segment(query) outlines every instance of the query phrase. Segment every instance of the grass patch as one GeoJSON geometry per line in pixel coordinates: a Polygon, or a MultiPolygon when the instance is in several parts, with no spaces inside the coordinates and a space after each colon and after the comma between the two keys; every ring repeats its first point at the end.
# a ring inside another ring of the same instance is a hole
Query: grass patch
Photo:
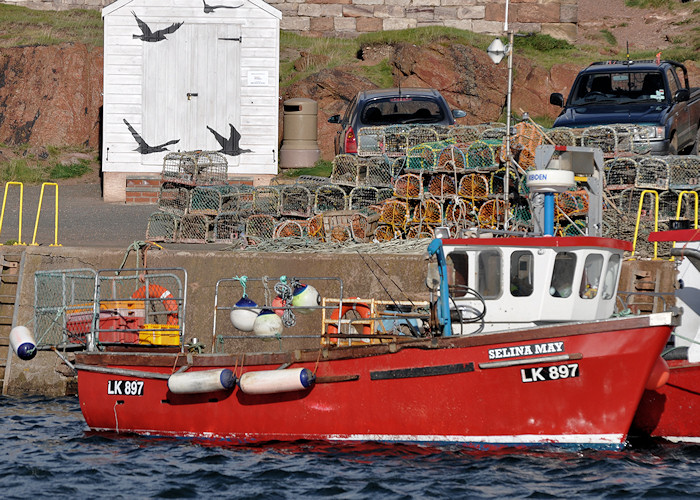
{"type": "Polygon", "coordinates": [[[21,182],[25,184],[38,184],[44,182],[55,181],[81,177],[98,167],[94,152],[78,146],[57,147],[49,145],[45,148],[33,149],[26,145],[8,146],[2,145],[3,157],[9,158],[5,161],[0,163],[0,182],[21,182]]]}
{"type": "Polygon", "coordinates": [[[601,30],[600,32],[602,35],[607,44],[614,46],[617,46],[617,40],[615,36],[608,30],[607,29],[605,30],[601,30]]]}
{"type": "Polygon", "coordinates": [[[387,60],[383,60],[379,64],[372,66],[367,66],[362,68],[365,77],[372,81],[374,83],[380,88],[386,88],[393,87],[394,83],[392,69],[387,60]]]}
{"type": "Polygon", "coordinates": [[[666,8],[669,10],[673,10],[675,5],[674,4],[674,0],[625,0],[625,5],[630,7],[647,8],[666,8]]]}
{"type": "Polygon", "coordinates": [[[315,163],[313,167],[304,168],[288,169],[284,170],[283,175],[290,178],[295,178],[303,175],[307,176],[328,177],[331,175],[333,166],[332,161],[320,159],[315,163]]]}
{"type": "Polygon", "coordinates": [[[83,159],[78,161],[78,163],[70,164],[69,165],[57,164],[51,168],[48,173],[50,179],[55,180],[75,178],[81,177],[91,170],[91,166],[89,161],[83,159]]]}
{"type": "Polygon", "coordinates": [[[103,45],[103,25],[100,11],[94,10],[75,9],[60,11],[51,11],[35,10],[12,5],[0,4],[0,17],[3,21],[0,25],[0,47],[8,47],[30,45],[55,45],[65,43],[82,43],[88,46],[98,47],[103,45]]]}

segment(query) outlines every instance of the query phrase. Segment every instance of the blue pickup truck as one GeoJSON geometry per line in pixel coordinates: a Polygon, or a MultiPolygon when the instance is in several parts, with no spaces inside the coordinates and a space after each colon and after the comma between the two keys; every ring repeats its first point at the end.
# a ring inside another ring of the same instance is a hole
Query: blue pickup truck
{"type": "Polygon", "coordinates": [[[612,124],[637,124],[651,144],[651,154],[661,155],[685,153],[698,154],[700,138],[700,88],[690,88],[686,66],[673,61],[609,61],[593,63],[580,72],[576,78],[566,101],[561,93],[551,93],[549,103],[563,108],[553,126],[579,128],[612,124]]]}

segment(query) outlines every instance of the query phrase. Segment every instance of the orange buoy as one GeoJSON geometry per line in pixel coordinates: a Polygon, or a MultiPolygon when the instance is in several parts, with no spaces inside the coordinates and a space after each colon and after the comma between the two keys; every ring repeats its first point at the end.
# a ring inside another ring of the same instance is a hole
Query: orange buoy
{"type": "Polygon", "coordinates": [[[655,390],[660,388],[667,383],[670,375],[669,367],[666,361],[662,357],[658,357],[656,360],[649,377],[645,385],[645,389],[650,390],[655,390]]]}

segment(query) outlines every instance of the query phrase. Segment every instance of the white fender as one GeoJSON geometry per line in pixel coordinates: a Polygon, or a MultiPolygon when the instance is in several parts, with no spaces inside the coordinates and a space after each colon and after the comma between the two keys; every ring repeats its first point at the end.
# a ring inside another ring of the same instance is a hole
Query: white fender
{"type": "Polygon", "coordinates": [[[168,380],[168,388],[172,393],[181,394],[197,394],[231,389],[235,386],[236,380],[235,376],[229,368],[200,371],[191,371],[172,374],[168,380]]]}
{"type": "Polygon", "coordinates": [[[313,385],[315,381],[315,375],[308,368],[298,368],[294,369],[268,370],[246,372],[241,377],[239,381],[239,385],[242,391],[247,394],[269,394],[307,389],[313,385]]]}
{"type": "Polygon", "coordinates": [[[30,360],[36,356],[36,344],[32,334],[26,326],[15,326],[11,331],[9,336],[10,344],[13,350],[18,357],[23,360],[30,360]]]}

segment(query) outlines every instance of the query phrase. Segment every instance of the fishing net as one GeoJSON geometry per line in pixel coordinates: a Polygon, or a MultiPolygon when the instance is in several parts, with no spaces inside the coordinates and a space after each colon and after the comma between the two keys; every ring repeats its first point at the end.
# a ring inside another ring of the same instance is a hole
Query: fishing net
{"type": "Polygon", "coordinates": [[[408,203],[400,200],[388,200],[382,205],[382,209],[379,221],[380,223],[394,227],[403,229],[406,225],[409,219],[410,207],[408,203]]]}
{"type": "Polygon", "coordinates": [[[364,158],[365,171],[364,182],[367,185],[375,187],[384,186],[390,186],[392,178],[392,163],[385,157],[373,157],[371,158],[364,158]]]}
{"type": "Polygon", "coordinates": [[[606,189],[613,191],[618,190],[622,190],[634,187],[638,165],[636,159],[629,157],[623,157],[606,160],[604,166],[606,185],[606,189]]]}
{"type": "Polygon", "coordinates": [[[496,164],[495,154],[493,148],[487,143],[481,140],[473,143],[469,146],[466,153],[467,159],[467,169],[472,170],[481,170],[493,168],[496,164]]]}
{"type": "Polygon", "coordinates": [[[222,191],[216,187],[195,187],[190,193],[189,213],[193,214],[210,215],[216,215],[221,211],[222,205],[222,191]]]}
{"type": "Polygon", "coordinates": [[[486,201],[480,208],[478,212],[478,223],[481,228],[485,228],[496,229],[504,224],[506,216],[506,208],[503,200],[494,199],[486,201]]]}
{"type": "Polygon", "coordinates": [[[189,205],[189,201],[190,189],[170,183],[164,183],[159,190],[158,205],[158,209],[161,211],[181,216],[187,212],[189,205]]]}
{"type": "Polygon", "coordinates": [[[667,190],[669,187],[669,182],[670,172],[668,163],[664,158],[645,158],[638,161],[637,170],[637,174],[635,178],[635,187],[641,189],[650,189],[667,190]]]}
{"type": "Polygon", "coordinates": [[[294,185],[287,185],[283,187],[280,192],[280,208],[279,212],[281,216],[296,217],[307,217],[311,216],[314,203],[314,197],[307,187],[296,184],[294,185]]]}
{"type": "Polygon", "coordinates": [[[669,166],[669,188],[678,190],[687,189],[700,189],[700,156],[671,156],[664,158],[669,166]]]}
{"type": "Polygon", "coordinates": [[[428,191],[432,197],[443,198],[456,194],[456,189],[454,176],[446,174],[439,174],[431,177],[428,186],[428,191]]]}
{"type": "Polygon", "coordinates": [[[184,243],[208,243],[209,232],[214,219],[213,216],[196,214],[186,214],[181,218],[178,230],[178,241],[184,243]]]}
{"type": "Polygon", "coordinates": [[[333,166],[330,178],[332,183],[351,185],[357,185],[358,181],[357,160],[357,156],[346,154],[339,154],[341,155],[336,155],[333,161],[333,166]]]}
{"type": "Polygon", "coordinates": [[[570,146],[577,146],[576,137],[574,133],[571,128],[565,127],[556,127],[558,128],[548,129],[545,133],[551,143],[555,145],[570,146]]]}
{"type": "Polygon", "coordinates": [[[149,218],[146,233],[146,240],[157,242],[170,242],[174,241],[176,237],[179,218],[173,214],[164,212],[157,212],[150,215],[149,218]]]}
{"type": "Polygon", "coordinates": [[[314,212],[318,214],[330,210],[344,210],[346,207],[346,193],[342,188],[336,185],[329,184],[318,188],[315,193],[314,212]]]}
{"type": "Polygon", "coordinates": [[[272,239],[277,220],[273,216],[265,214],[254,214],[249,216],[246,222],[245,231],[246,236],[250,238],[263,239],[272,239]]]}
{"type": "Polygon", "coordinates": [[[385,154],[392,157],[405,155],[408,148],[408,142],[407,140],[409,128],[407,125],[394,125],[385,127],[384,131],[385,149],[385,154]]]}
{"type": "Polygon", "coordinates": [[[348,210],[361,210],[377,203],[378,195],[378,189],[370,186],[360,186],[352,189],[348,197],[348,210]]]}
{"type": "Polygon", "coordinates": [[[301,237],[306,234],[305,227],[306,226],[305,221],[284,220],[276,224],[273,231],[273,239],[292,237],[301,237]]]}
{"type": "Polygon", "coordinates": [[[484,199],[488,197],[490,189],[489,186],[489,180],[487,176],[483,174],[466,174],[460,179],[458,194],[463,197],[471,200],[484,199]]]}
{"type": "Polygon", "coordinates": [[[422,196],[423,190],[422,177],[419,175],[410,173],[399,176],[394,184],[394,196],[407,199],[414,199],[422,196]]]}
{"type": "Polygon", "coordinates": [[[379,126],[362,127],[357,133],[358,151],[358,155],[363,156],[374,156],[384,154],[384,145],[386,141],[384,134],[385,130],[385,127],[379,126]]]}
{"type": "Polygon", "coordinates": [[[239,217],[238,212],[222,212],[215,218],[213,226],[213,238],[215,242],[228,242],[239,238],[243,228],[244,224],[239,217]]]}
{"type": "Polygon", "coordinates": [[[467,163],[465,154],[456,146],[452,145],[446,147],[439,152],[437,162],[437,169],[443,171],[458,172],[462,172],[466,169],[467,163]]]}
{"type": "Polygon", "coordinates": [[[435,129],[429,126],[418,125],[410,127],[407,133],[407,149],[409,150],[412,148],[421,144],[438,142],[440,139],[439,135],[435,129]]]}
{"type": "Polygon", "coordinates": [[[262,214],[275,216],[279,216],[280,204],[280,192],[276,187],[268,186],[259,186],[254,188],[253,203],[253,212],[256,214],[262,214]]]}

